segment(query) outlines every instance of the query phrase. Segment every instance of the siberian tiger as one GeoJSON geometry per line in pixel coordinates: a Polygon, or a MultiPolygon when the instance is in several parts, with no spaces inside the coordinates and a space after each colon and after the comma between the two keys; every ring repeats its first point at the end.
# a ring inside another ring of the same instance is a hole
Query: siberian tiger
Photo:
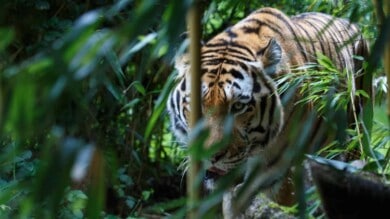
{"type": "MultiPolygon", "coordinates": [[[[284,94],[278,91],[276,80],[285,74],[296,74],[296,70],[310,63],[316,63],[318,53],[322,54],[328,57],[340,71],[344,70],[354,72],[356,89],[362,89],[362,61],[357,56],[366,57],[368,53],[368,44],[363,38],[357,26],[345,20],[320,13],[305,13],[290,17],[275,8],[263,8],[254,12],[233,26],[220,33],[202,46],[201,51],[201,80],[202,110],[203,116],[209,130],[209,135],[205,145],[206,149],[223,138],[224,120],[228,115],[232,115],[234,119],[231,141],[226,147],[212,156],[208,162],[208,171],[216,175],[224,175],[234,168],[251,158],[261,160],[260,172],[277,165],[282,156],[293,145],[288,134],[300,125],[292,124],[290,119],[295,116],[296,103],[301,97],[298,91],[289,101],[282,101],[284,94]]],[[[172,129],[177,139],[185,144],[188,142],[189,101],[190,92],[189,71],[189,59],[185,54],[177,58],[175,66],[178,71],[178,82],[170,94],[167,104],[172,129]]],[[[291,184],[287,177],[289,170],[281,170],[277,175],[273,177],[266,190],[271,198],[281,204],[288,205],[293,204],[294,198],[291,184]]],[[[310,136],[315,137],[315,131],[323,123],[319,117],[313,128],[313,132],[310,136]]],[[[307,110],[312,109],[308,105],[307,110]]],[[[315,142],[323,142],[323,139],[315,142]]]]}

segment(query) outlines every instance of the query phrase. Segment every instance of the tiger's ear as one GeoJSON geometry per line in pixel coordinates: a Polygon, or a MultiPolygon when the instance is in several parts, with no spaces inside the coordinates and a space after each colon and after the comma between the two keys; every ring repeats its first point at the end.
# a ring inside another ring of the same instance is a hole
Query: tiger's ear
{"type": "Polygon", "coordinates": [[[190,68],[190,62],[189,55],[188,53],[184,53],[182,54],[177,56],[175,60],[175,67],[178,72],[178,74],[177,78],[181,78],[183,77],[189,72],[190,68]]]}
{"type": "Polygon", "coordinates": [[[277,66],[280,62],[282,58],[282,49],[278,42],[274,39],[271,39],[266,47],[259,52],[258,51],[258,55],[261,55],[261,59],[265,73],[270,74],[272,74],[271,75],[276,73],[277,66]]]}

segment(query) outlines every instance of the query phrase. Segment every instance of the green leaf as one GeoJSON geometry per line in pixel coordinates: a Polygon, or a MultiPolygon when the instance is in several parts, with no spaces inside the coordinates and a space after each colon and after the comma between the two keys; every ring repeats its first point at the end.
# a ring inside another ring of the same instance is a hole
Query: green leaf
{"type": "Polygon", "coordinates": [[[36,103],[36,84],[26,78],[19,81],[14,88],[12,94],[10,107],[6,119],[6,129],[17,139],[23,136],[27,136],[32,134],[34,118],[36,118],[36,113],[37,108],[36,103]]]}
{"type": "Polygon", "coordinates": [[[0,28],[0,37],[1,35],[0,44],[0,52],[6,49],[6,47],[10,45],[10,44],[13,40],[15,34],[13,30],[14,29],[6,28],[0,28]]]}
{"type": "Polygon", "coordinates": [[[48,57],[45,57],[32,62],[33,63],[29,63],[27,68],[26,69],[27,72],[31,74],[40,74],[46,70],[54,64],[52,59],[48,57]]]}
{"type": "Polygon", "coordinates": [[[158,35],[156,34],[158,33],[151,33],[139,40],[139,42],[134,45],[130,46],[129,48],[125,50],[126,52],[121,56],[120,63],[125,63],[129,61],[133,55],[135,53],[139,51],[154,40],[155,40],[158,35]]]}
{"type": "Polygon", "coordinates": [[[125,105],[124,105],[122,109],[129,109],[133,108],[140,103],[141,103],[141,99],[137,98],[136,98],[132,100],[125,105]]]}
{"type": "Polygon", "coordinates": [[[146,201],[149,200],[149,199],[153,193],[153,190],[144,190],[146,191],[142,191],[142,199],[146,201]]]}
{"type": "Polygon", "coordinates": [[[123,94],[119,89],[118,87],[114,85],[111,81],[106,80],[104,83],[105,83],[106,88],[115,98],[117,100],[121,102],[125,99],[124,98],[123,94]]]}
{"type": "Polygon", "coordinates": [[[155,125],[160,117],[162,113],[165,109],[165,105],[169,95],[169,93],[172,88],[174,84],[175,80],[174,74],[171,74],[167,81],[166,82],[155,104],[155,106],[152,115],[149,120],[146,127],[144,136],[147,140],[149,138],[155,125]]]}
{"type": "Polygon", "coordinates": [[[365,91],[363,90],[356,90],[356,95],[358,96],[362,96],[366,98],[370,98],[369,94],[365,91]]]}
{"type": "Polygon", "coordinates": [[[121,86],[124,87],[124,79],[126,78],[124,72],[123,72],[118,58],[114,51],[110,50],[106,53],[106,57],[110,64],[119,81],[121,86]]]}
{"type": "Polygon", "coordinates": [[[317,53],[317,62],[318,62],[320,66],[324,67],[325,69],[333,72],[337,72],[337,70],[335,66],[329,57],[326,56],[321,53],[317,53]]]}
{"type": "Polygon", "coordinates": [[[132,88],[133,87],[141,94],[144,96],[146,95],[146,90],[140,81],[135,81],[131,83],[126,89],[126,91],[132,88]]]}
{"type": "Polygon", "coordinates": [[[146,95],[146,91],[144,87],[141,83],[137,81],[138,82],[136,82],[133,84],[137,91],[143,95],[143,96],[146,95]]]}

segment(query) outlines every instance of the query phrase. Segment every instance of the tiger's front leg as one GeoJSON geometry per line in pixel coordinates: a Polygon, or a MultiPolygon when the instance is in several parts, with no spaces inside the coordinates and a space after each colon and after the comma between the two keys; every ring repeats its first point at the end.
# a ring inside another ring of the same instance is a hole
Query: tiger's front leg
{"type": "Polygon", "coordinates": [[[245,183],[241,183],[225,192],[223,196],[222,205],[222,211],[224,219],[233,219],[256,218],[268,218],[273,217],[277,215],[283,215],[283,218],[294,218],[291,216],[284,212],[277,206],[271,203],[275,202],[281,205],[287,206],[291,206],[296,203],[295,200],[295,192],[293,184],[291,177],[288,176],[282,181],[278,184],[270,188],[265,190],[266,197],[259,192],[258,194],[253,194],[249,203],[244,209],[237,209],[235,201],[237,200],[237,196],[240,190],[245,188],[245,183]]]}
{"type": "MultiPolygon", "coordinates": [[[[252,186],[248,185],[245,181],[229,189],[224,193],[222,203],[222,209],[223,215],[225,219],[256,218],[260,215],[262,215],[266,218],[273,215],[273,213],[277,212],[281,209],[275,207],[271,202],[275,202],[280,205],[287,206],[291,206],[296,203],[295,190],[294,184],[292,178],[292,173],[290,169],[285,176],[278,182],[277,182],[270,187],[264,189],[263,191],[254,192],[249,199],[246,206],[239,208],[240,204],[237,205],[237,200],[241,199],[238,196],[241,189],[245,189],[252,186]],[[261,192],[265,192],[265,195],[261,195],[261,192]]],[[[249,164],[247,168],[248,174],[251,172],[249,166],[249,164]]],[[[248,175],[244,178],[247,180],[248,175]]]]}
{"type": "Polygon", "coordinates": [[[224,193],[222,203],[222,211],[224,219],[238,219],[245,218],[243,213],[245,210],[241,211],[243,212],[241,214],[238,209],[235,209],[234,202],[234,198],[236,197],[237,193],[242,186],[244,184],[242,183],[228,190],[228,191],[224,193]]]}

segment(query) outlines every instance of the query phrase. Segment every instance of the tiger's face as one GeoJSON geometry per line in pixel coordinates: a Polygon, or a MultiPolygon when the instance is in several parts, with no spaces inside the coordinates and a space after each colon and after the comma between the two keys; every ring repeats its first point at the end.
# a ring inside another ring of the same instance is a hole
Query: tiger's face
{"type": "MultiPolygon", "coordinates": [[[[225,119],[230,115],[233,119],[233,130],[231,130],[231,141],[210,158],[206,163],[208,170],[219,175],[223,175],[243,162],[251,155],[261,152],[277,135],[281,127],[283,116],[280,100],[273,82],[269,75],[274,73],[281,58],[281,49],[275,40],[269,40],[264,46],[261,54],[253,55],[253,60],[234,57],[235,53],[250,53],[244,47],[237,48],[232,44],[224,43],[217,38],[206,44],[202,49],[202,73],[201,80],[202,102],[202,113],[209,130],[209,135],[204,146],[208,148],[222,140],[224,136],[225,119]]],[[[189,102],[190,85],[189,80],[189,68],[187,60],[180,60],[176,64],[181,79],[171,96],[168,106],[174,131],[179,140],[185,142],[189,131],[188,122],[190,109],[189,102]]]]}

